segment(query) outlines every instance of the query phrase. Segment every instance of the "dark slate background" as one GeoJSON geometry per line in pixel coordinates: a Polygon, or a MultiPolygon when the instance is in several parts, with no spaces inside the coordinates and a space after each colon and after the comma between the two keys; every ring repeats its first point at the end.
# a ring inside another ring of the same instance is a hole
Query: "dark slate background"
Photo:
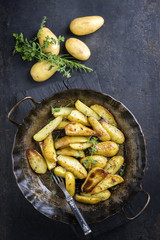
{"type": "MultiPolygon", "coordinates": [[[[62,77],[58,72],[47,82],[39,83],[34,82],[29,75],[29,71],[33,63],[23,63],[18,56],[12,58],[11,54],[14,44],[12,33],[18,33],[22,32],[29,38],[35,35],[44,15],[48,17],[46,26],[50,28],[56,35],[63,35],[67,38],[73,36],[68,28],[70,21],[77,17],[92,15],[99,15],[103,17],[105,21],[104,25],[100,30],[93,34],[78,38],[85,42],[90,49],[92,54],[90,59],[85,63],[96,71],[100,81],[103,92],[108,93],[125,104],[133,113],[141,125],[145,135],[148,149],[148,169],[142,185],[151,194],[151,200],[150,204],[146,210],[139,218],[97,238],[97,240],[117,240],[121,239],[128,240],[160,240],[160,192],[159,188],[160,184],[160,127],[160,100],[159,96],[160,86],[159,76],[160,68],[160,1],[144,0],[106,0],[108,1],[100,0],[58,0],[29,0],[25,1],[15,0],[0,0],[0,182],[1,186],[0,191],[0,240],[27,240],[25,239],[35,240],[68,239],[73,240],[77,239],[69,226],[67,225],[52,221],[36,211],[31,204],[26,201],[17,186],[12,172],[11,151],[16,128],[7,121],[7,114],[16,101],[16,97],[17,92],[38,86],[45,86],[48,82],[62,81],[62,77]]],[[[78,76],[79,72],[75,72],[72,76],[78,76]]],[[[62,52],[66,51],[62,45],[62,52]]]]}

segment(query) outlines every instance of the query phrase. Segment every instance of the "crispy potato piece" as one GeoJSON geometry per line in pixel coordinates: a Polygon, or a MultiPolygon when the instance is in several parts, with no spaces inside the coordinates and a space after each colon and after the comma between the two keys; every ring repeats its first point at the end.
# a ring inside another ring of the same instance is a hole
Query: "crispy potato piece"
{"type": "Polygon", "coordinates": [[[96,167],[94,168],[88,173],[87,178],[86,178],[84,183],[82,184],[81,189],[82,192],[86,192],[87,193],[92,191],[92,190],[97,184],[98,183],[105,177],[105,172],[102,168],[96,167]]]}
{"type": "Polygon", "coordinates": [[[104,170],[106,172],[109,174],[115,174],[120,168],[124,162],[124,158],[121,156],[117,156],[119,155],[112,157],[108,162],[105,167],[104,170]]]}
{"type": "Polygon", "coordinates": [[[57,160],[57,155],[55,150],[54,145],[52,134],[50,134],[44,139],[43,146],[43,150],[45,158],[46,158],[50,161],[52,162],[56,162],[57,160]]]}
{"type": "Polygon", "coordinates": [[[87,126],[91,126],[90,125],[86,116],[82,113],[77,110],[73,110],[68,116],[68,118],[71,122],[75,122],[80,123],[87,126]]]}
{"type": "Polygon", "coordinates": [[[73,174],[74,173],[68,172],[66,172],[65,177],[66,189],[71,196],[74,196],[75,192],[75,178],[73,174]]]}
{"type": "Polygon", "coordinates": [[[70,147],[76,150],[84,150],[92,146],[92,143],[86,143],[88,142],[84,143],[73,143],[69,145],[70,147]]]}
{"type": "Polygon", "coordinates": [[[48,160],[44,154],[43,147],[43,142],[39,142],[39,145],[43,156],[46,161],[47,166],[48,170],[50,170],[56,167],[56,162],[55,162],[48,160]]]}
{"type": "Polygon", "coordinates": [[[66,148],[61,149],[57,151],[57,155],[64,155],[69,156],[78,157],[82,158],[85,157],[84,151],[78,150],[78,151],[70,147],[66,147],[66,148]]]}
{"type": "Polygon", "coordinates": [[[73,136],[97,136],[98,134],[98,133],[87,127],[81,124],[81,123],[72,122],[70,123],[65,127],[65,131],[66,135],[73,136]]]}
{"type": "Polygon", "coordinates": [[[69,144],[74,143],[80,143],[87,142],[88,140],[88,138],[86,137],[72,137],[67,136],[63,137],[59,139],[55,142],[55,147],[56,149],[63,148],[69,146],[69,144]]]}
{"type": "Polygon", "coordinates": [[[54,171],[54,174],[60,177],[65,178],[66,173],[66,169],[60,166],[56,166],[58,167],[55,167],[53,171],[54,171]]]}
{"type": "Polygon", "coordinates": [[[76,109],[83,113],[85,116],[90,117],[88,116],[92,116],[96,119],[99,120],[100,118],[98,114],[86,105],[79,100],[77,100],[75,104],[76,109]]]}
{"type": "Polygon", "coordinates": [[[51,121],[45,126],[37,133],[33,136],[33,139],[36,141],[41,141],[45,139],[50,133],[52,133],[53,130],[59,125],[62,120],[62,116],[60,116],[51,121]]]}
{"type": "Polygon", "coordinates": [[[64,129],[67,124],[71,122],[69,121],[62,121],[57,127],[56,129],[64,129]]]}
{"type": "Polygon", "coordinates": [[[83,193],[85,192],[80,193],[80,195],[93,198],[100,198],[102,202],[103,201],[104,201],[110,198],[111,194],[112,193],[108,190],[105,190],[103,191],[93,195],[90,194],[92,193],[83,193]]]}
{"type": "Polygon", "coordinates": [[[117,128],[114,126],[106,122],[107,121],[103,119],[99,121],[101,122],[100,123],[103,127],[109,134],[111,138],[111,140],[112,140],[117,143],[120,144],[122,144],[125,140],[124,134],[117,128]]]}
{"type": "Polygon", "coordinates": [[[108,159],[106,157],[99,155],[91,155],[93,156],[88,156],[81,159],[80,162],[81,164],[85,166],[86,169],[98,167],[103,168],[105,167],[107,162],[108,162],[108,159]]]}
{"type": "Polygon", "coordinates": [[[76,201],[87,204],[95,204],[101,201],[101,199],[96,197],[96,198],[93,197],[83,196],[76,194],[75,197],[76,201]]]}
{"type": "Polygon", "coordinates": [[[98,136],[101,141],[106,141],[111,139],[110,135],[109,134],[102,126],[94,117],[89,117],[88,120],[92,127],[99,135],[100,136],[98,136]]]}
{"type": "Polygon", "coordinates": [[[115,142],[111,141],[104,141],[106,142],[101,142],[95,145],[96,152],[95,150],[93,154],[106,156],[107,157],[111,157],[115,155],[116,155],[119,150],[119,148],[117,144],[115,142]]]}
{"type": "Polygon", "coordinates": [[[78,160],[72,157],[60,155],[57,157],[58,161],[59,165],[60,165],[66,169],[68,171],[72,172],[76,178],[83,179],[87,177],[87,172],[86,170],[81,164],[78,160]]]}
{"type": "Polygon", "coordinates": [[[124,180],[121,176],[117,175],[111,175],[108,177],[106,177],[100,182],[95,186],[91,193],[92,195],[95,194],[96,194],[105,190],[114,186],[123,182],[124,180]]]}
{"type": "Polygon", "coordinates": [[[94,104],[96,105],[92,105],[90,108],[96,112],[100,117],[106,120],[111,124],[115,126],[117,126],[117,124],[113,116],[107,109],[100,105],[94,104]]]}
{"type": "Polygon", "coordinates": [[[37,150],[32,149],[28,149],[26,152],[26,155],[28,160],[31,167],[35,172],[39,174],[43,174],[46,173],[47,169],[47,165],[44,159],[41,154],[36,151],[37,150]]]}
{"type": "Polygon", "coordinates": [[[53,116],[54,114],[54,117],[56,117],[60,116],[67,117],[71,112],[72,111],[76,108],[66,107],[62,107],[58,109],[61,111],[58,111],[54,112],[53,116]]]}

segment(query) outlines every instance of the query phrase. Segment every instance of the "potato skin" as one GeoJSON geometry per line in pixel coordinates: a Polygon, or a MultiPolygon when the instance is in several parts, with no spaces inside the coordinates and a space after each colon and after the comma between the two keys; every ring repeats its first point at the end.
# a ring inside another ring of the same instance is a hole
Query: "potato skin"
{"type": "Polygon", "coordinates": [[[79,35],[80,36],[89,34],[94,32],[98,30],[104,23],[104,19],[100,16],[87,16],[85,17],[77,18],[73,20],[70,24],[70,28],[71,32],[75,34],[75,35],[79,35]]]}
{"type": "Polygon", "coordinates": [[[124,158],[121,156],[117,156],[119,155],[112,157],[108,162],[104,168],[104,171],[108,173],[109,174],[115,174],[120,168],[124,162],[124,158]]]}
{"type": "Polygon", "coordinates": [[[91,143],[85,142],[87,143],[73,143],[69,145],[70,147],[76,150],[81,150],[79,151],[84,150],[92,146],[92,143],[91,143]]]}
{"type": "Polygon", "coordinates": [[[56,166],[58,167],[55,167],[53,171],[54,171],[54,174],[60,177],[65,178],[66,173],[66,169],[60,166],[56,166]]]}
{"type": "Polygon", "coordinates": [[[44,159],[41,154],[36,151],[37,150],[32,149],[28,149],[26,153],[27,158],[31,167],[35,172],[39,174],[43,174],[46,173],[47,169],[47,165],[44,159]]]}
{"type": "Polygon", "coordinates": [[[93,116],[95,119],[100,120],[100,118],[96,112],[94,111],[89,107],[79,100],[78,99],[75,103],[75,105],[76,109],[83,113],[85,116],[90,117],[88,116],[93,116]]]}
{"type": "Polygon", "coordinates": [[[69,146],[69,144],[74,143],[80,143],[87,142],[88,140],[88,138],[86,137],[75,137],[77,136],[73,137],[65,136],[59,139],[55,142],[55,147],[56,149],[63,148],[69,146]]]}
{"type": "Polygon", "coordinates": [[[39,142],[39,145],[43,156],[46,161],[47,166],[48,170],[51,170],[56,167],[56,162],[51,161],[48,159],[47,158],[44,153],[43,148],[43,142],[39,142]]]}
{"type": "Polygon", "coordinates": [[[97,151],[93,153],[96,155],[102,155],[107,157],[111,157],[115,155],[116,155],[119,150],[119,148],[118,146],[115,142],[111,141],[104,141],[106,142],[101,142],[96,145],[95,146],[95,147],[97,151]]]}
{"type": "Polygon", "coordinates": [[[87,204],[95,204],[101,201],[101,199],[96,197],[81,196],[81,195],[76,194],[75,197],[76,201],[87,204]]]}
{"type": "Polygon", "coordinates": [[[71,196],[73,197],[75,193],[75,178],[73,174],[74,173],[68,172],[66,172],[65,177],[66,189],[71,196]]]}
{"type": "Polygon", "coordinates": [[[57,70],[57,66],[52,67],[52,68],[50,71],[49,68],[51,65],[52,64],[45,62],[47,61],[41,61],[43,62],[38,62],[33,65],[30,71],[30,73],[34,81],[41,82],[48,80],[57,70]]]}
{"type": "Polygon", "coordinates": [[[89,59],[89,58],[91,54],[90,50],[85,43],[78,39],[74,38],[70,38],[65,42],[65,46],[68,52],[74,57],[79,60],[85,61],[85,60],[89,59]]]}
{"type": "Polygon", "coordinates": [[[98,136],[99,134],[95,131],[87,127],[80,123],[73,122],[69,123],[65,128],[65,131],[66,135],[73,136],[98,136]]]}
{"type": "Polygon", "coordinates": [[[92,193],[82,193],[84,192],[80,193],[80,195],[93,198],[100,198],[102,202],[103,201],[104,201],[110,198],[111,194],[112,193],[108,190],[105,190],[103,191],[93,195],[90,194],[92,193]]]}
{"type": "Polygon", "coordinates": [[[56,162],[57,161],[57,157],[56,152],[54,146],[54,144],[52,134],[50,134],[44,139],[43,146],[43,151],[44,155],[48,160],[52,162],[56,162]]]}
{"type": "Polygon", "coordinates": [[[86,126],[90,126],[90,125],[86,116],[82,113],[77,110],[73,110],[68,116],[68,120],[72,121],[70,122],[75,122],[80,123],[86,126]]]}
{"type": "Polygon", "coordinates": [[[78,151],[70,147],[66,147],[66,148],[61,149],[57,151],[57,155],[63,155],[77,157],[81,157],[79,158],[85,157],[84,151],[78,150],[78,151]]]}
{"type": "Polygon", "coordinates": [[[105,157],[100,155],[91,155],[93,156],[88,156],[81,159],[80,162],[83,166],[83,162],[85,161],[85,166],[88,170],[89,166],[90,168],[90,164],[86,162],[86,160],[94,160],[92,161],[91,162],[91,168],[97,167],[104,168],[106,165],[108,161],[109,160],[105,157]]]}

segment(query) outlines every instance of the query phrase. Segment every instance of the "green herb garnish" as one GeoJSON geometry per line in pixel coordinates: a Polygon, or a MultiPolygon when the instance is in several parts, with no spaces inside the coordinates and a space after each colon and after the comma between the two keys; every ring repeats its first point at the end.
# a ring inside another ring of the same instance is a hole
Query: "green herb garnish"
{"type": "Polygon", "coordinates": [[[51,192],[54,196],[56,193],[56,191],[54,190],[51,192]]]}
{"type": "Polygon", "coordinates": [[[57,135],[54,140],[55,143],[58,139],[60,135],[60,133],[58,134],[57,135]]]}
{"type": "Polygon", "coordinates": [[[95,145],[99,143],[99,139],[96,137],[95,137],[92,136],[88,138],[88,142],[93,144],[92,145],[90,148],[91,152],[91,155],[97,152],[97,150],[95,146],[97,146],[95,145]]]}
{"type": "Polygon", "coordinates": [[[60,112],[60,108],[52,108],[51,111],[53,115],[55,112],[60,112]]]}
{"type": "Polygon", "coordinates": [[[52,117],[48,119],[48,122],[52,121],[53,119],[54,121],[54,117],[52,117]]]}
{"type": "Polygon", "coordinates": [[[89,172],[92,168],[92,164],[98,163],[98,161],[93,159],[92,157],[89,157],[82,162],[82,163],[86,169],[89,169],[89,172]]]}

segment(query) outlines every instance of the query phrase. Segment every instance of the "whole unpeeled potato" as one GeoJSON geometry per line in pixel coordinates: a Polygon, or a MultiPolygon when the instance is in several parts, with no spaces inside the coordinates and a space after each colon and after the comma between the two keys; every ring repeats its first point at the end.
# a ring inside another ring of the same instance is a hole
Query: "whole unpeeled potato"
{"type": "Polygon", "coordinates": [[[91,54],[90,50],[85,43],[78,39],[74,38],[70,38],[65,42],[65,46],[68,52],[74,57],[80,60],[84,60],[84,61],[88,59],[89,58],[91,54]]]}
{"type": "Polygon", "coordinates": [[[76,35],[86,35],[94,32],[98,30],[104,23],[104,19],[100,16],[87,16],[85,17],[77,18],[73,20],[70,24],[70,28],[71,32],[75,34],[76,35]]]}

